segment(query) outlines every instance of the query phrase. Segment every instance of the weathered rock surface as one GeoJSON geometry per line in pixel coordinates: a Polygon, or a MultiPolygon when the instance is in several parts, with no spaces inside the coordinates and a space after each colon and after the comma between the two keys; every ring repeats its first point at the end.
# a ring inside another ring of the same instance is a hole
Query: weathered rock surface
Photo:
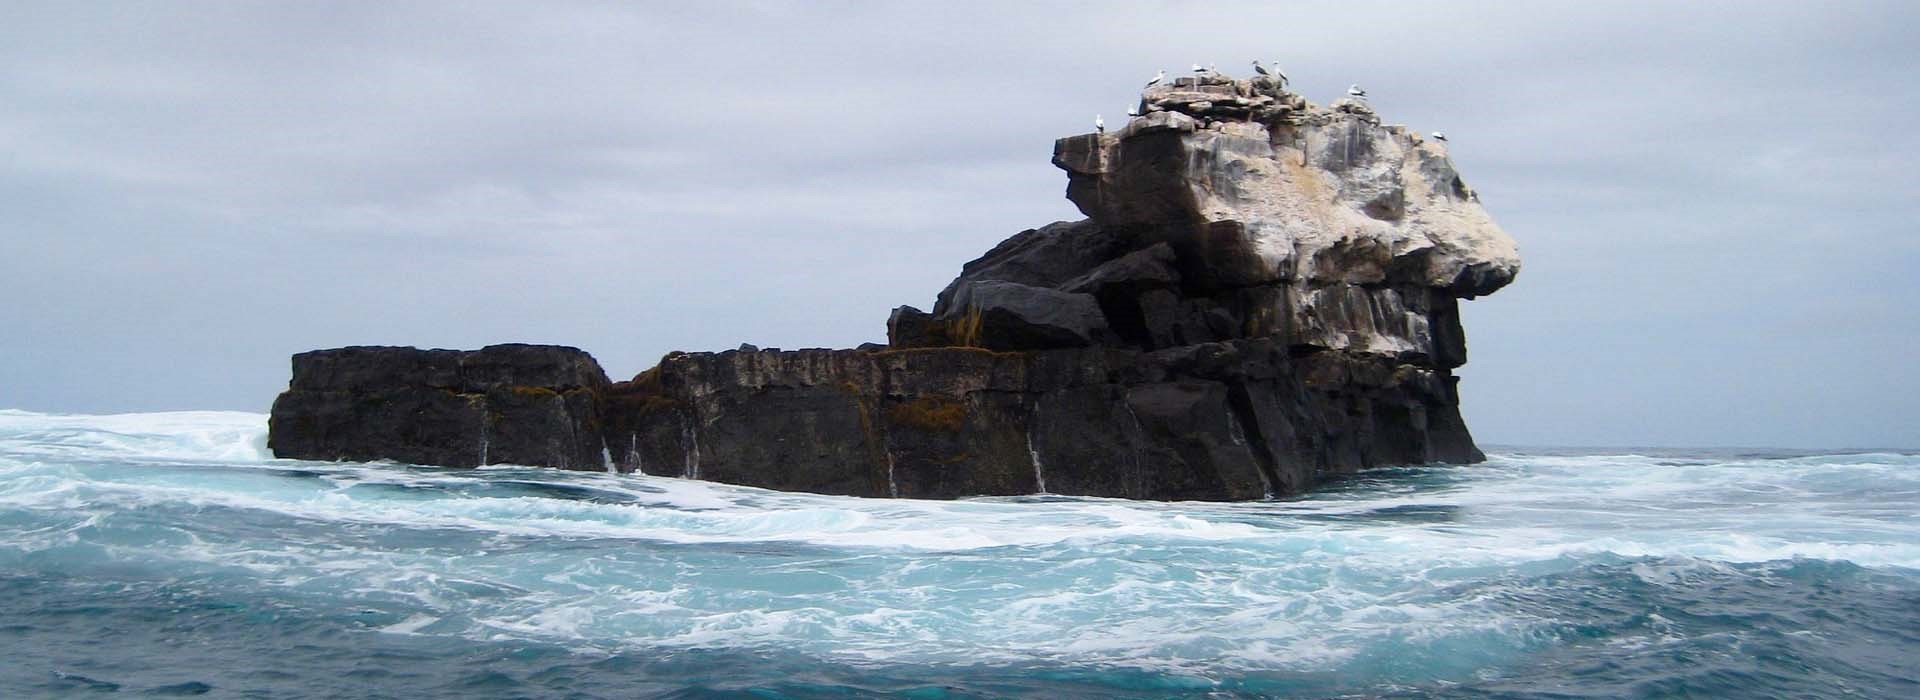
{"type": "Polygon", "coordinates": [[[360,346],[295,354],[290,388],[275,401],[270,418],[269,447],[278,457],[331,460],[392,460],[426,465],[467,467],[503,463],[597,470],[605,468],[600,407],[609,383],[598,363],[585,352],[571,347],[506,344],[470,351],[360,346]]]}
{"type": "Polygon", "coordinates": [[[1106,347],[1010,352],[958,347],[867,350],[738,351],[668,355],[659,366],[609,391],[607,436],[618,469],[830,494],[927,498],[1048,493],[1150,499],[1247,499],[1296,492],[1334,471],[1377,465],[1475,461],[1480,457],[1459,422],[1453,383],[1444,371],[1410,367],[1378,355],[1334,351],[1296,355],[1269,337],[1149,351],[1106,347]]]}
{"type": "Polygon", "coordinates": [[[822,493],[930,498],[1049,493],[1155,499],[1246,499],[1297,492],[1331,475],[1372,466],[1481,459],[1459,415],[1454,369],[1467,361],[1457,302],[1499,290],[1519,271],[1515,245],[1484,211],[1439,144],[1381,120],[1364,101],[1344,100],[1322,109],[1266,80],[1238,81],[1212,74],[1178,79],[1141,95],[1142,114],[1111,132],[1062,138],[1052,160],[1068,174],[1067,195],[1089,218],[1021,232],[965,266],[928,311],[901,306],[888,318],[888,345],[836,350],[675,353],[631,381],[607,384],[583,353],[550,347],[552,364],[576,369],[473,384],[459,352],[353,348],[296,355],[293,387],[275,404],[272,446],[282,456],[398,460],[455,465],[505,461],[598,469],[602,453],[618,470],[822,493]],[[535,402],[517,385],[547,390],[554,400],[535,402]]]}

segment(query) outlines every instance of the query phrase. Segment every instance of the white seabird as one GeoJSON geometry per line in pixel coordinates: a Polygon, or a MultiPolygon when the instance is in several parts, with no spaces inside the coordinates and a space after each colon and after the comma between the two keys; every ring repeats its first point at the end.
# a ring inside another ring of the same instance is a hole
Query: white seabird
{"type": "Polygon", "coordinates": [[[1199,64],[1195,62],[1192,66],[1192,72],[1197,74],[1206,72],[1206,69],[1199,64]]]}
{"type": "Polygon", "coordinates": [[[1346,94],[1352,97],[1361,98],[1365,98],[1367,95],[1366,91],[1356,84],[1351,84],[1346,94]]]}
{"type": "Polygon", "coordinates": [[[1130,117],[1136,117],[1140,116],[1140,108],[1137,106],[1129,106],[1126,110],[1126,115],[1130,117]]]}
{"type": "Polygon", "coordinates": [[[1257,75],[1264,76],[1271,76],[1268,70],[1256,60],[1251,61],[1253,68],[1257,75]]]}
{"type": "Polygon", "coordinates": [[[1280,86],[1284,88],[1289,81],[1289,77],[1285,74],[1278,61],[1273,64],[1273,73],[1278,79],[1280,86]]]}
{"type": "Polygon", "coordinates": [[[1146,83],[1145,87],[1152,87],[1163,82],[1166,76],[1164,69],[1157,71],[1156,76],[1146,83]]]}
{"type": "Polygon", "coordinates": [[[1436,131],[1431,133],[1431,137],[1435,140],[1439,141],[1444,142],[1448,140],[1443,132],[1436,131]]]}
{"type": "Polygon", "coordinates": [[[1096,114],[1096,118],[1094,123],[1096,128],[1096,131],[1103,134],[1105,127],[1103,118],[1098,114],[1096,114]]]}

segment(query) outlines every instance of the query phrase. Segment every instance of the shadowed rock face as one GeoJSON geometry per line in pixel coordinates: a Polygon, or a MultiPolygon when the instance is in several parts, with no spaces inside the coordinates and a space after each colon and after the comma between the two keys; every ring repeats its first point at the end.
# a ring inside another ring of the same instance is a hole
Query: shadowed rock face
{"type": "Polygon", "coordinates": [[[1048,493],[1147,499],[1241,500],[1300,491],[1328,474],[1367,466],[1480,460],[1458,419],[1452,378],[1442,371],[1414,368],[1377,355],[1333,351],[1296,356],[1271,339],[1261,338],[1147,351],[1111,347],[1014,352],[956,348],[776,351],[756,350],[670,355],[656,368],[609,391],[608,445],[618,469],[819,493],[927,498],[1048,493]]]}
{"type": "Polygon", "coordinates": [[[467,467],[501,463],[542,465],[572,469],[599,470],[606,468],[601,435],[601,396],[610,385],[598,363],[583,351],[569,347],[509,344],[468,351],[360,346],[295,354],[290,388],[275,401],[270,418],[269,447],[277,456],[311,459],[367,461],[385,459],[425,465],[467,467]]]}
{"type": "Polygon", "coordinates": [[[1467,360],[1457,301],[1497,290],[1512,280],[1520,266],[1513,242],[1492,222],[1437,143],[1380,122],[1367,105],[1346,99],[1322,109],[1268,82],[1207,75],[1177,79],[1142,95],[1141,116],[1111,132],[1063,138],[1055,144],[1054,163],[1069,174],[1068,196],[1089,218],[1021,232],[967,265],[927,311],[901,306],[888,319],[889,345],[837,350],[675,353],[631,381],[608,384],[585,354],[573,349],[496,346],[472,353],[353,347],[296,355],[293,387],[275,403],[271,446],[280,456],[397,460],[450,465],[510,462],[643,473],[830,494],[932,498],[1049,493],[1152,499],[1251,499],[1300,491],[1331,475],[1382,465],[1481,460],[1460,417],[1453,370],[1467,360]]]}

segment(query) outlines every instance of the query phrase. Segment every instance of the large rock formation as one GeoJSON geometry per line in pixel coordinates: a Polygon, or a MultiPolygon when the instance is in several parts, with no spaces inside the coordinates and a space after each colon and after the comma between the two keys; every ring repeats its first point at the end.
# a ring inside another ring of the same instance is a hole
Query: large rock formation
{"type": "Polygon", "coordinates": [[[547,347],[553,361],[577,370],[517,384],[466,383],[432,367],[470,357],[451,352],[353,348],[296,355],[294,386],[275,404],[272,447],[281,456],[402,460],[449,466],[504,461],[579,468],[607,468],[819,493],[930,498],[1049,493],[1158,499],[1247,499],[1299,491],[1330,475],[1371,466],[1481,460],[1460,417],[1453,370],[1467,360],[1457,302],[1502,288],[1519,270],[1514,244],[1489,218],[1437,142],[1380,122],[1366,103],[1344,100],[1321,109],[1263,79],[1240,82],[1212,74],[1176,80],[1142,95],[1140,116],[1114,131],[1063,138],[1055,144],[1054,163],[1069,175],[1068,196],[1089,218],[1021,232],[966,266],[927,311],[900,306],[888,320],[889,344],[858,349],[675,353],[631,381],[607,384],[583,353],[547,347]],[[476,453],[476,435],[549,437],[538,449],[476,453]],[[523,385],[555,397],[535,408],[515,403],[523,385]]]}

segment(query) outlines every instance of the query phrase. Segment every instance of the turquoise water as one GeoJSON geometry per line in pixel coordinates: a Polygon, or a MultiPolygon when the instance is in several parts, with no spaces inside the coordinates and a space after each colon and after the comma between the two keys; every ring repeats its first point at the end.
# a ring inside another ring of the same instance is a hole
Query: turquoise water
{"type": "Polygon", "coordinates": [[[464,470],[268,459],[262,414],[197,412],[77,417],[0,410],[0,697],[59,697],[98,692],[249,697],[996,697],[1379,696],[1402,697],[1920,697],[1920,456],[1684,450],[1605,455],[1565,450],[1497,450],[1487,465],[1378,470],[1301,499],[1249,504],[1157,503],[1051,497],[922,502],[786,494],[674,479],[516,468],[464,470]]]}

